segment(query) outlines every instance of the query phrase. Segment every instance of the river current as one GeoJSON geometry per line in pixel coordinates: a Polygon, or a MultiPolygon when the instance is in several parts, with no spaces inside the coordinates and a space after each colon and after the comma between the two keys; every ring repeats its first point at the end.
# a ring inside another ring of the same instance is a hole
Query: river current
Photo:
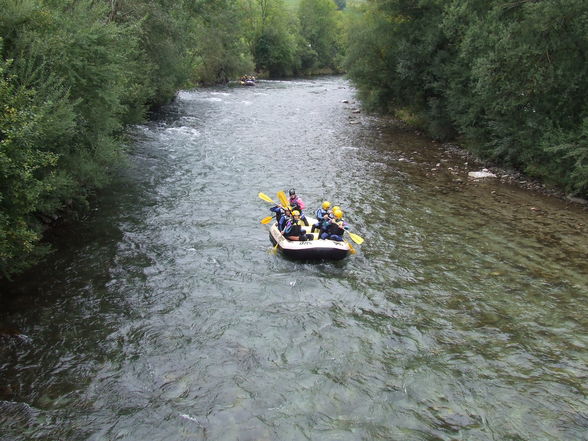
{"type": "Polygon", "coordinates": [[[88,219],[55,233],[55,253],[31,272],[2,289],[0,309],[0,440],[79,440],[350,441],[363,440],[588,441],[588,213],[581,208],[494,180],[471,181],[466,173],[476,167],[429,139],[395,125],[389,120],[359,113],[352,86],[341,76],[291,81],[260,81],[256,87],[232,87],[182,91],[155,121],[131,129],[128,164],[112,186],[100,194],[88,219]],[[297,263],[272,253],[264,218],[272,205],[256,197],[261,191],[278,200],[275,192],[293,187],[313,212],[325,199],[342,207],[351,230],[366,239],[354,255],[338,263],[297,263]]]}

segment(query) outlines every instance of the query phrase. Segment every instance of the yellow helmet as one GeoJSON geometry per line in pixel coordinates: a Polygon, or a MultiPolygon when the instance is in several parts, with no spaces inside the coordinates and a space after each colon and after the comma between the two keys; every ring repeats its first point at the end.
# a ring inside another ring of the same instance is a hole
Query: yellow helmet
{"type": "Polygon", "coordinates": [[[334,210],[333,212],[334,216],[338,219],[341,219],[343,217],[343,213],[342,210],[338,209],[339,210],[334,210]]]}
{"type": "Polygon", "coordinates": [[[300,216],[300,211],[297,210],[293,210],[292,213],[293,216],[300,216]]]}
{"type": "Polygon", "coordinates": [[[322,209],[327,210],[329,209],[331,205],[330,202],[326,201],[325,200],[322,204],[322,209]]]}
{"type": "Polygon", "coordinates": [[[342,209],[338,206],[334,206],[332,210],[334,211],[332,212],[334,212],[342,209]]]}

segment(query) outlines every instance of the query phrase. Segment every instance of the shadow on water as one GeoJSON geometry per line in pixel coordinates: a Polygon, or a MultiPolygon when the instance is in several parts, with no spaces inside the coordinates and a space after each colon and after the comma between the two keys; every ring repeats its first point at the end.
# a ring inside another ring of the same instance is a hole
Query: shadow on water
{"type": "Polygon", "coordinates": [[[358,112],[352,89],[342,77],[291,81],[260,81],[255,88],[220,88],[181,92],[157,120],[131,130],[134,141],[128,169],[98,200],[91,217],[55,236],[56,252],[41,265],[2,290],[0,318],[0,371],[4,380],[0,392],[0,422],[10,440],[141,439],[480,440],[585,440],[588,432],[588,403],[586,399],[588,256],[587,215],[585,210],[496,181],[470,181],[466,175],[474,166],[442,146],[385,120],[358,112]],[[311,211],[325,199],[342,206],[353,231],[365,238],[357,253],[339,262],[297,263],[272,253],[266,226],[259,224],[271,205],[257,198],[260,191],[270,195],[295,186],[311,211]]]}

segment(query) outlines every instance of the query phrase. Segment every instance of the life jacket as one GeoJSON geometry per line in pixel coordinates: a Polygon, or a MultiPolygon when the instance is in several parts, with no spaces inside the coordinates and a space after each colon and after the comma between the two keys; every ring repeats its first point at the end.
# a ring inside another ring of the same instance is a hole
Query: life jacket
{"type": "Polygon", "coordinates": [[[328,229],[331,220],[330,217],[324,218],[324,215],[329,215],[329,214],[328,210],[325,210],[321,208],[319,208],[316,212],[317,223],[320,230],[324,231],[328,229]]]}
{"type": "Polygon", "coordinates": [[[327,232],[332,235],[343,235],[345,230],[344,229],[344,225],[345,225],[342,219],[341,220],[332,222],[328,225],[327,232]]]}
{"type": "Polygon", "coordinates": [[[301,220],[295,221],[297,220],[289,219],[285,226],[283,230],[284,235],[287,236],[300,236],[301,232],[302,232],[301,228],[304,224],[301,220]]]}
{"type": "Polygon", "coordinates": [[[289,200],[290,206],[294,209],[302,210],[305,209],[305,205],[301,199],[297,196],[294,198],[290,197],[289,200]]]}
{"type": "Polygon", "coordinates": [[[284,216],[284,210],[279,206],[277,205],[269,209],[270,211],[275,213],[275,217],[277,222],[280,223],[280,219],[284,216]]]}
{"type": "Polygon", "coordinates": [[[316,217],[319,222],[323,220],[323,216],[329,214],[328,210],[324,210],[323,208],[318,208],[315,213],[316,217]]]}
{"type": "Polygon", "coordinates": [[[282,213],[278,221],[278,227],[279,231],[284,231],[284,230],[287,225],[289,221],[289,217],[282,213]]]}

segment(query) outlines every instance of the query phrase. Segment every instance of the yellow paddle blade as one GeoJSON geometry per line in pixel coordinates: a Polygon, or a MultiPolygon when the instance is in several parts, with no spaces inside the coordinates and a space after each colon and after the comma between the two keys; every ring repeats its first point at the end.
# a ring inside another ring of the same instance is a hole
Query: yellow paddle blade
{"type": "Polygon", "coordinates": [[[263,224],[268,224],[273,218],[273,216],[269,216],[264,218],[259,222],[263,224]]]}
{"type": "Polygon", "coordinates": [[[273,254],[277,254],[278,248],[278,243],[276,243],[276,245],[272,248],[271,253],[273,254]]]}
{"type": "Polygon", "coordinates": [[[364,241],[364,239],[360,236],[356,234],[350,232],[346,230],[346,231],[354,242],[358,244],[362,244],[364,241]]]}
{"type": "Polygon", "coordinates": [[[351,254],[356,254],[356,250],[353,247],[350,242],[345,241],[345,243],[349,246],[351,254]]]}
{"type": "Polygon", "coordinates": [[[285,207],[289,206],[289,202],[287,197],[285,193],[283,191],[279,191],[277,194],[278,197],[283,207],[285,207]]]}
{"type": "Polygon", "coordinates": [[[258,197],[262,199],[267,202],[275,204],[275,202],[267,195],[261,192],[259,194],[258,192],[258,197]]]}

